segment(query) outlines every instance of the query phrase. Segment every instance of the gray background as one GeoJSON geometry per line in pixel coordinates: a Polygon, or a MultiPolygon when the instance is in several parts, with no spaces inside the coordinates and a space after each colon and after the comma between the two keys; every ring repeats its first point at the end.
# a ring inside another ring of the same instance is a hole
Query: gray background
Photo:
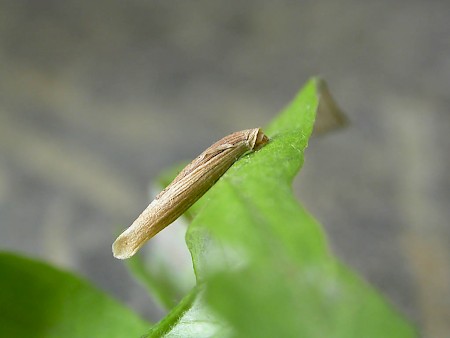
{"type": "Polygon", "coordinates": [[[319,74],[328,81],[331,91],[351,121],[350,127],[311,141],[303,171],[295,183],[296,194],[325,227],[336,253],[385,293],[393,303],[419,325],[425,337],[442,337],[450,331],[449,195],[450,65],[450,1],[330,1],[137,1],[0,1],[0,249],[26,253],[79,273],[154,321],[160,318],[162,311],[154,308],[152,301],[142,297],[143,290],[130,278],[121,262],[112,258],[110,247],[119,229],[129,224],[147,204],[149,183],[164,168],[193,157],[218,138],[237,130],[264,125],[287,103],[310,76],[319,74]]]}

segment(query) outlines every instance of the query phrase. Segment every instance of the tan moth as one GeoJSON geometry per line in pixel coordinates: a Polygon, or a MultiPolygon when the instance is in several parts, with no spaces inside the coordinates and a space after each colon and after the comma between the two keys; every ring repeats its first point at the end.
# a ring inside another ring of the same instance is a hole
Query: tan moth
{"type": "Polygon", "coordinates": [[[231,166],[235,162],[245,154],[261,148],[270,141],[260,128],[256,128],[236,132],[225,137],[213,144],[183,169],[169,185],[163,190],[156,197],[131,225],[117,238],[112,247],[113,254],[116,258],[124,259],[132,257],[144,243],[178,218],[204,194],[211,188],[214,184],[231,166]]]}

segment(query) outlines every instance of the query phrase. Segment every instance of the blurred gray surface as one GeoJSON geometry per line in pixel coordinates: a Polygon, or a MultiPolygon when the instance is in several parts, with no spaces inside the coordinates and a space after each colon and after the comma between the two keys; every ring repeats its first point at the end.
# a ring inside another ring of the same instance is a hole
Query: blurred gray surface
{"type": "Polygon", "coordinates": [[[110,252],[115,235],[135,218],[148,203],[147,185],[163,169],[182,160],[193,158],[216,139],[237,130],[264,125],[287,103],[310,76],[319,74],[328,81],[332,93],[352,122],[348,128],[311,141],[303,170],[295,184],[297,195],[326,228],[332,246],[339,256],[384,292],[402,311],[419,324],[425,337],[443,337],[450,329],[450,232],[449,228],[450,100],[450,2],[446,1],[277,1],[93,1],[0,1],[0,248],[34,256],[80,273],[154,321],[163,314],[141,295],[142,291],[110,252]]]}

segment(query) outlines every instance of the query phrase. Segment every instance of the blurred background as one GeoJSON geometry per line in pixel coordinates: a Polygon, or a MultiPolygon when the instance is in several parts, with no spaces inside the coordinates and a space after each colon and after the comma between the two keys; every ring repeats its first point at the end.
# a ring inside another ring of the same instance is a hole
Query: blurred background
{"type": "Polygon", "coordinates": [[[311,140],[304,167],[295,184],[296,195],[324,225],[333,250],[388,297],[404,313],[420,327],[425,337],[443,337],[450,332],[450,235],[449,223],[450,179],[450,95],[450,1],[358,1],[354,0],[282,1],[146,1],[142,0],[48,1],[0,0],[0,249],[19,252],[76,272],[154,321],[164,315],[126,271],[124,264],[111,256],[111,245],[119,231],[128,226],[149,202],[148,188],[159,172],[183,160],[190,160],[213,142],[234,131],[266,125],[312,75],[320,75],[327,80],[334,97],[352,122],[347,128],[311,140]]]}

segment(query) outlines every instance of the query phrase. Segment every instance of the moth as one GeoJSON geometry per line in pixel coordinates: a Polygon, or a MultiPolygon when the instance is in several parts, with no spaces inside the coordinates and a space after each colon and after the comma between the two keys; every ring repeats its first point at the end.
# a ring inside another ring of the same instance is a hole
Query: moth
{"type": "Polygon", "coordinates": [[[170,184],[162,191],[156,197],[139,216],[116,240],[112,246],[113,256],[119,259],[127,259],[134,255],[143,245],[147,241],[173,222],[179,217],[213,186],[218,179],[241,157],[246,154],[258,150],[268,143],[269,139],[260,128],[254,128],[233,133],[223,138],[212,145],[203,152],[182,170],[170,184]]]}

